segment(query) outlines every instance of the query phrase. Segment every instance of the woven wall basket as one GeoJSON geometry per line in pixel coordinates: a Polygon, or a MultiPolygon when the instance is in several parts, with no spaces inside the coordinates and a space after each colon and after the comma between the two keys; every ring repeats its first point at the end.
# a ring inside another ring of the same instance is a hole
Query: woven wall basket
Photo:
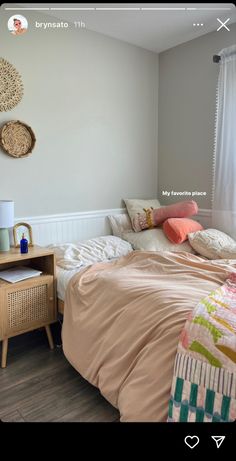
{"type": "Polygon", "coordinates": [[[0,112],[10,110],[16,106],[21,100],[23,95],[23,85],[21,77],[17,70],[10,63],[4,59],[0,57],[0,112]]]}
{"type": "Polygon", "coordinates": [[[25,157],[29,155],[32,151],[35,145],[36,139],[33,130],[26,124],[19,121],[10,121],[4,125],[0,130],[0,144],[4,151],[8,154],[14,157],[19,158],[25,157]]]}

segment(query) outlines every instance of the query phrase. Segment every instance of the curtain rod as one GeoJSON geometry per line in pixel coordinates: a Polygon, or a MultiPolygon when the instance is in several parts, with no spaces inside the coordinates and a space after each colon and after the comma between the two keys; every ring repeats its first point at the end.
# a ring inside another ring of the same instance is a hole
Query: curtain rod
{"type": "Polygon", "coordinates": [[[215,63],[219,63],[221,59],[222,58],[218,55],[213,55],[213,62],[215,63]]]}

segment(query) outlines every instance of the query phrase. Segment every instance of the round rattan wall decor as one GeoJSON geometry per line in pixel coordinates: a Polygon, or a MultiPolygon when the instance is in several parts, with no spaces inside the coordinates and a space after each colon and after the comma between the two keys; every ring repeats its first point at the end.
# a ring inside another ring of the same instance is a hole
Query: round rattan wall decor
{"type": "Polygon", "coordinates": [[[0,112],[7,111],[12,109],[21,101],[23,94],[23,85],[21,77],[19,73],[12,64],[11,64],[6,60],[0,57],[0,112]]]}
{"type": "Polygon", "coordinates": [[[35,145],[36,139],[33,131],[30,126],[22,122],[18,121],[10,121],[2,126],[0,130],[0,144],[4,151],[8,154],[16,158],[20,158],[28,156],[32,151],[35,145]]]}

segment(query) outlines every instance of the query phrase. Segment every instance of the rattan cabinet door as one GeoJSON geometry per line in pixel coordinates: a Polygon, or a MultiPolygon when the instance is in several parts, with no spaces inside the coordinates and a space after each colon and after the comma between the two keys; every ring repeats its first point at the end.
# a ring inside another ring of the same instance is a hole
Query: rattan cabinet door
{"type": "Polygon", "coordinates": [[[28,331],[48,324],[56,320],[53,276],[48,275],[44,275],[37,278],[18,283],[12,286],[7,285],[4,289],[1,300],[2,302],[1,311],[3,330],[3,337],[10,337],[18,334],[24,331],[28,331]]]}

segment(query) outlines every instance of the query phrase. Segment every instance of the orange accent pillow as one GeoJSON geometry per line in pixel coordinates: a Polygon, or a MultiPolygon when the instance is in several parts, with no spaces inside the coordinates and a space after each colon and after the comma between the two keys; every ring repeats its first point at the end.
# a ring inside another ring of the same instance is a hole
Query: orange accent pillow
{"type": "Polygon", "coordinates": [[[196,221],[191,219],[185,218],[169,218],[164,222],[163,226],[163,230],[168,239],[173,243],[179,244],[187,240],[188,236],[189,233],[198,231],[203,229],[202,225],[196,221]]]}

